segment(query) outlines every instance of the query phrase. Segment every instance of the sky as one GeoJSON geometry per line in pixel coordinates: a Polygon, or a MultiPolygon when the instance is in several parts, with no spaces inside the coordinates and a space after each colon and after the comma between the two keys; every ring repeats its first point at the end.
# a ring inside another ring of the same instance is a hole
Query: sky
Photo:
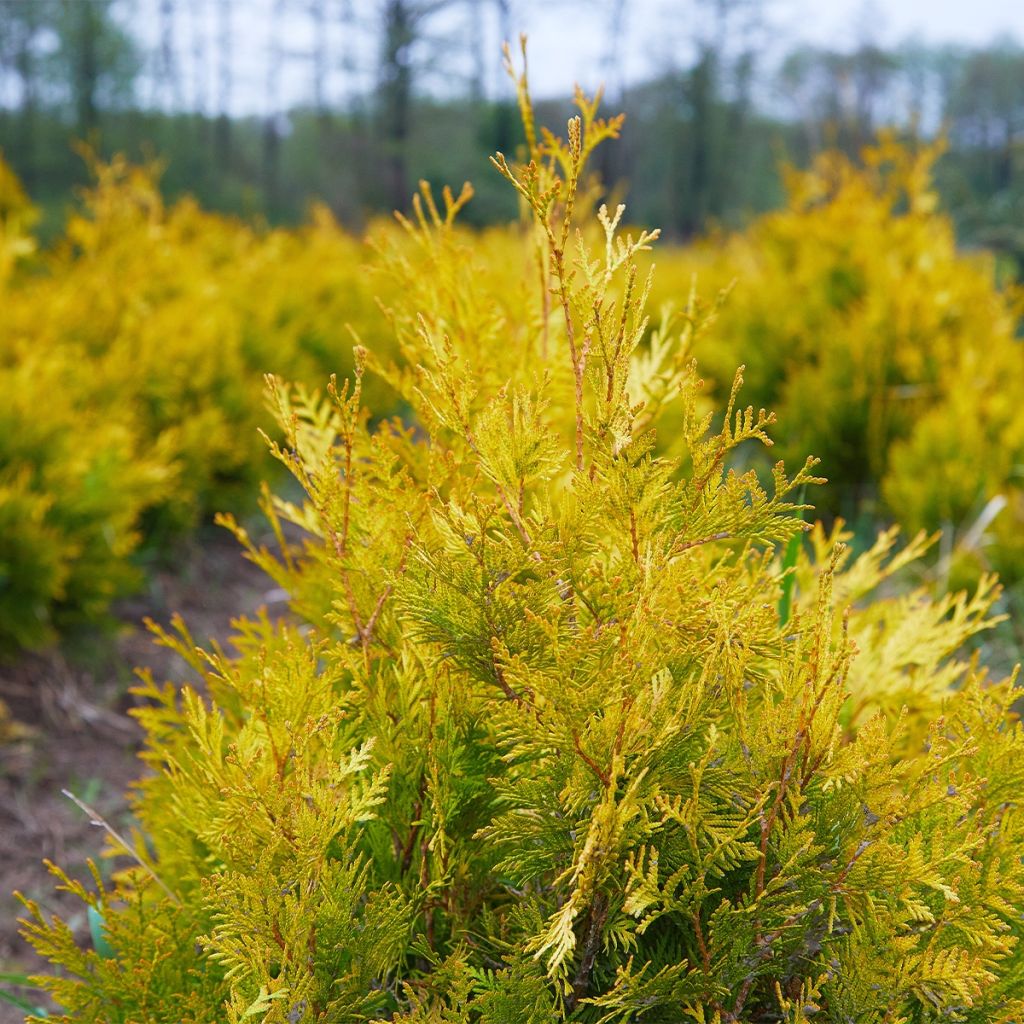
{"type": "MultiPolygon", "coordinates": [[[[603,81],[612,92],[677,64],[694,37],[696,0],[619,0],[624,11],[618,33],[613,33],[610,13],[616,0],[511,0],[514,30],[529,34],[532,88],[537,96],[566,95],[577,81],[589,91],[603,81]]],[[[769,66],[800,41],[844,49],[866,38],[888,45],[912,37],[928,42],[986,43],[1008,33],[1024,43],[1024,0],[761,0],[762,23],[752,28],[763,63],[769,66]]],[[[232,83],[229,107],[235,114],[263,114],[309,100],[311,90],[313,31],[309,0],[231,0],[232,83]],[[276,78],[267,74],[270,53],[285,54],[284,70],[276,78]],[[286,13],[279,24],[270,14],[279,4],[286,13]]],[[[159,106],[174,105],[174,91],[187,104],[216,110],[219,76],[217,39],[223,34],[219,0],[177,0],[176,46],[185,67],[172,87],[162,80],[158,67],[152,67],[144,100],[159,106]]],[[[376,43],[371,32],[381,0],[326,0],[327,8],[337,13],[347,9],[365,27],[355,33],[337,17],[327,30],[333,72],[326,90],[328,102],[338,104],[372,83],[376,43]]],[[[484,75],[488,93],[498,95],[506,88],[499,58],[500,32],[493,4],[483,2],[488,14],[476,31],[482,32],[485,53],[495,54],[484,75]]],[[[158,51],[161,0],[133,0],[132,28],[152,53],[158,51]]],[[[455,41],[454,53],[473,30],[469,2],[452,6],[440,35],[455,41]]],[[[445,49],[427,85],[440,92],[470,72],[466,62],[448,64],[445,49]]]]}
{"type": "MultiPolygon", "coordinates": [[[[1001,35],[1011,34],[1024,43],[1024,0],[833,0],[767,0],[763,44],[767,55],[790,48],[797,41],[843,49],[866,37],[885,45],[913,38],[932,43],[986,44],[1001,35]]],[[[571,88],[574,79],[591,85],[602,69],[608,23],[579,17],[567,18],[564,8],[542,3],[525,7],[536,91],[542,94],[560,94],[571,88]],[[567,21],[571,21],[571,34],[565,31],[567,21]]],[[[620,41],[621,73],[627,83],[644,77],[644,69],[669,61],[673,49],[686,32],[692,4],[681,0],[626,0],[626,10],[631,12],[620,41]]]]}
{"type": "MultiPolygon", "coordinates": [[[[891,41],[914,35],[931,42],[959,41],[965,43],[986,43],[999,34],[1011,32],[1024,41],[1024,0],[892,0],[888,3],[875,2],[872,16],[883,39],[891,41]]],[[[807,35],[819,42],[837,39],[862,19],[866,5],[856,0],[798,0],[794,4],[798,23],[802,24],[807,35]]]]}

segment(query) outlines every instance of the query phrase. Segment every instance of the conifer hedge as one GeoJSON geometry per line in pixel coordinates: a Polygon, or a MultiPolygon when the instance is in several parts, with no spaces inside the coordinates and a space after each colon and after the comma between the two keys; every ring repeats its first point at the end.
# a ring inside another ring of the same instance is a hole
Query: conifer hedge
{"type": "Polygon", "coordinates": [[[374,301],[365,247],[320,209],[303,228],[271,230],[202,211],[191,199],[165,205],[158,188],[158,168],[115,161],[93,164],[95,180],[52,249],[39,251],[32,233],[33,207],[0,159],[0,655],[47,644],[69,628],[103,620],[112,600],[141,586],[140,548],[150,560],[166,558],[175,541],[218,511],[254,508],[261,476],[271,467],[256,430],[264,415],[258,375],[271,369],[297,380],[318,381],[334,368],[352,366],[342,345],[346,321],[379,345],[386,321],[374,301]]]}
{"type": "Polygon", "coordinates": [[[920,537],[898,552],[893,532],[852,561],[839,533],[818,529],[785,561],[778,552],[805,529],[796,493],[815,482],[812,459],[790,476],[779,464],[768,482],[729,468],[739,445],[770,445],[771,415],[738,405],[739,375],[723,415],[706,413],[688,346],[703,323],[698,307],[641,346],[649,327],[636,257],[655,237],[619,234],[621,211],[600,210],[601,243],[590,247],[576,226],[590,216],[579,187],[587,156],[619,129],[582,96],[566,140],[536,135],[524,74],[517,79],[530,152],[526,164],[495,163],[532,212],[534,231],[522,238],[524,308],[494,303],[451,224],[460,200],[421,201],[409,231],[436,255],[437,275],[417,293],[417,316],[395,316],[401,358],[393,364],[360,349],[353,378],[323,398],[271,381],[281,435],[273,450],[304,486],[304,501],[268,503],[281,550],[249,549],[289,590],[305,625],[240,622],[236,655],[198,651],[185,631],[160,637],[193,663],[203,690],[143,685],[147,772],[133,795],[139,832],[110,839],[121,870],[88,886],[59,875],[91,908],[95,941],[81,947],[66,924],[29,902],[24,934],[62,970],[45,982],[71,1022],[533,1022],[1007,1022],[1023,1020],[1024,736],[1009,709],[1014,691],[956,652],[990,622],[995,585],[988,579],[973,597],[879,596],[875,588],[928,543],[920,537]],[[376,372],[404,393],[415,418],[369,427],[361,387],[376,372]]]}
{"type": "Polygon", "coordinates": [[[748,400],[775,410],[781,421],[779,448],[787,460],[812,449],[827,467],[831,486],[818,499],[819,511],[945,532],[955,578],[969,579],[994,568],[1009,582],[1024,580],[1024,349],[1020,337],[1022,289],[1012,281],[1000,282],[993,254],[959,248],[952,219],[940,206],[933,178],[942,144],[906,144],[884,134],[855,161],[837,151],[822,152],[806,170],[788,169],[786,206],[756,220],[740,233],[712,237],[659,254],[655,302],[676,298],[694,273],[705,290],[732,286],[713,333],[695,350],[704,370],[726,394],[736,365],[745,362],[748,400]]]}

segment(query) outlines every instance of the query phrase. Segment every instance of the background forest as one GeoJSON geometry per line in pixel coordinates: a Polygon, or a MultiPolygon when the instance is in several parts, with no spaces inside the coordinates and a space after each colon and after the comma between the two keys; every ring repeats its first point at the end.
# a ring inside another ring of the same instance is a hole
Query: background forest
{"type": "MultiPolygon", "coordinates": [[[[704,0],[660,7],[649,0],[537,3],[533,0],[4,0],[0,5],[0,147],[45,214],[44,234],[57,231],[72,187],[87,181],[87,167],[69,151],[74,140],[85,140],[98,154],[158,155],[165,164],[165,194],[193,193],[206,208],[266,217],[273,223],[300,220],[312,198],[324,200],[346,225],[360,226],[371,213],[406,208],[417,178],[461,184],[494,149],[510,151],[520,139],[513,94],[493,71],[500,40],[514,37],[543,8],[548,18],[584,24],[602,57],[588,72],[588,86],[604,80],[609,101],[627,114],[623,145],[602,159],[601,174],[627,188],[633,221],[658,224],[672,237],[687,239],[716,223],[734,225],[781,202],[780,160],[805,164],[813,154],[831,146],[853,155],[884,125],[916,139],[944,132],[949,148],[935,169],[940,192],[965,244],[995,247],[1017,261],[1024,247],[1019,228],[1024,183],[1020,148],[1024,124],[1024,48],[1012,37],[995,38],[989,45],[879,41],[885,11],[866,3],[845,38],[825,46],[790,38],[779,0],[704,0]],[[625,39],[655,25],[668,42],[627,79],[622,70],[625,39]]],[[[515,205],[496,182],[485,182],[467,216],[477,224],[507,219],[515,205]]],[[[540,116],[554,125],[564,122],[572,96],[540,95],[540,116]]]]}

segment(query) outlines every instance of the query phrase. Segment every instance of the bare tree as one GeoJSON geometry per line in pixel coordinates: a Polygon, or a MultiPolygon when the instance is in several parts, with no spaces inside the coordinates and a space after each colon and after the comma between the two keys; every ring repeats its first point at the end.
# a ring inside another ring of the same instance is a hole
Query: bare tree
{"type": "Polygon", "coordinates": [[[499,32],[502,42],[507,42],[511,44],[514,42],[514,22],[513,15],[512,0],[496,0],[498,12],[499,32]]]}
{"type": "MultiPolygon", "coordinates": [[[[183,106],[183,101],[176,43],[176,20],[177,8],[174,0],[160,0],[158,11],[159,35],[157,71],[157,87],[162,94],[165,105],[176,111],[180,111],[183,106]]],[[[87,7],[89,3],[80,5],[87,7]]]]}
{"type": "Polygon", "coordinates": [[[9,0],[6,4],[0,5],[0,68],[13,73],[18,85],[20,106],[17,122],[17,147],[20,158],[20,171],[26,187],[32,188],[35,182],[35,152],[39,104],[39,63],[37,51],[38,40],[43,22],[43,5],[37,0],[9,0]]]}
{"type": "Polygon", "coordinates": [[[286,0],[273,0],[272,10],[267,22],[268,34],[266,81],[266,105],[263,134],[263,171],[264,187],[268,204],[271,210],[275,207],[279,196],[280,126],[280,84],[284,55],[282,35],[286,4],[286,0]]]}
{"type": "Polygon", "coordinates": [[[478,105],[483,103],[486,93],[485,83],[488,60],[485,26],[485,8],[486,0],[469,0],[469,27],[468,36],[472,61],[471,84],[471,98],[478,105]]]}
{"type": "Polygon", "coordinates": [[[231,156],[231,105],[233,81],[233,49],[232,0],[218,0],[217,14],[218,86],[217,108],[218,112],[216,139],[218,162],[221,168],[226,168],[229,164],[231,156]]]}
{"type": "Polygon", "coordinates": [[[72,85],[77,115],[78,130],[83,137],[91,135],[98,124],[96,91],[100,72],[98,45],[98,20],[101,13],[96,5],[89,3],[76,4],[65,0],[65,12],[75,39],[72,85]]]}
{"type": "Polygon", "coordinates": [[[328,67],[329,50],[327,0],[311,0],[309,7],[313,28],[312,63],[312,91],[314,108],[321,120],[327,115],[326,86],[329,72],[328,67]]]}
{"type": "Polygon", "coordinates": [[[604,51],[601,62],[602,76],[606,88],[609,92],[609,99],[614,98],[616,102],[621,102],[625,89],[622,73],[622,44],[624,40],[626,26],[627,0],[610,0],[608,25],[604,51]]]}
{"type": "Polygon", "coordinates": [[[951,93],[948,109],[954,136],[962,146],[986,153],[988,187],[997,193],[1010,189],[1014,184],[1019,142],[1024,134],[1024,50],[1011,41],[1005,40],[973,53],[963,61],[956,89],[951,93]]]}
{"type": "Polygon", "coordinates": [[[410,114],[413,80],[411,58],[417,24],[417,8],[414,0],[384,0],[380,82],[381,120],[390,200],[397,209],[405,209],[408,199],[406,156],[406,147],[410,129],[410,114]]]}
{"type": "Polygon", "coordinates": [[[205,120],[208,113],[207,78],[207,37],[204,14],[206,9],[206,0],[190,0],[189,13],[191,41],[192,85],[192,108],[205,120]]]}

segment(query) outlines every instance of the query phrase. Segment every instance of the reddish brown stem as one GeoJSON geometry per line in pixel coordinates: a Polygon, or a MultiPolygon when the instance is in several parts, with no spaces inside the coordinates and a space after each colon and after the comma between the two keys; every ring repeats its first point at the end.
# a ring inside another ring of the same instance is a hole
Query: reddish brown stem
{"type": "Polygon", "coordinates": [[[602,783],[606,789],[610,787],[611,783],[611,779],[609,774],[601,769],[599,765],[582,749],[581,743],[577,733],[573,731],[573,737],[575,749],[578,754],[585,763],[602,783]]]}

